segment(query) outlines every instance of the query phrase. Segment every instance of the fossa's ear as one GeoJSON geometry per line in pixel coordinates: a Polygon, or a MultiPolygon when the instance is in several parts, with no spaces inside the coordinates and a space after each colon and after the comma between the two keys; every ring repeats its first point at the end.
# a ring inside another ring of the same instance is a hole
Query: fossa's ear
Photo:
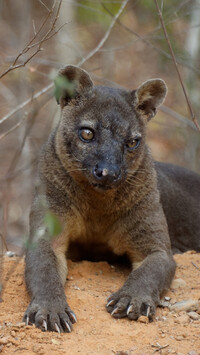
{"type": "Polygon", "coordinates": [[[165,83],[162,79],[152,79],[145,82],[134,92],[135,96],[135,107],[147,120],[148,121],[153,117],[155,116],[156,112],[156,108],[162,104],[166,96],[167,92],[167,87],[165,83]]]}
{"type": "Polygon", "coordinates": [[[93,85],[92,81],[88,73],[84,70],[76,66],[72,65],[67,65],[67,66],[61,69],[60,70],[56,79],[55,80],[55,96],[58,104],[60,104],[62,108],[67,105],[70,101],[71,99],[75,98],[80,97],[87,93],[92,89],[93,85]]]}

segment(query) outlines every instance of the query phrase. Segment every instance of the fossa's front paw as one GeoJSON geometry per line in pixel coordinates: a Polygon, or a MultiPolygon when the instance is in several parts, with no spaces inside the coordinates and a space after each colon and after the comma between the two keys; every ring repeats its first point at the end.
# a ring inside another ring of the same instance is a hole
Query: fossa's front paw
{"type": "Polygon", "coordinates": [[[122,288],[118,292],[114,293],[108,298],[106,307],[108,312],[115,318],[120,318],[127,317],[132,320],[136,320],[142,315],[147,316],[151,322],[155,313],[157,302],[151,296],[145,295],[141,293],[137,293],[129,289],[122,288]]]}
{"type": "Polygon", "coordinates": [[[76,322],[77,320],[75,315],[66,302],[62,301],[39,301],[35,300],[31,302],[24,315],[23,321],[27,324],[35,324],[39,328],[44,331],[50,330],[51,331],[55,331],[59,333],[64,332],[72,332],[72,324],[76,322]]]}

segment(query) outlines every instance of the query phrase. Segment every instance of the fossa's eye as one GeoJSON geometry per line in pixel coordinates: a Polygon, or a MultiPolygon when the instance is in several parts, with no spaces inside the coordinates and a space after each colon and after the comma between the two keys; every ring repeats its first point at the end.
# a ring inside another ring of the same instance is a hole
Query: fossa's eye
{"type": "Polygon", "coordinates": [[[140,138],[137,138],[133,139],[126,143],[126,147],[127,147],[129,151],[132,151],[138,147],[140,143],[140,138]]]}
{"type": "Polygon", "coordinates": [[[94,131],[92,129],[84,127],[85,128],[81,128],[79,131],[79,136],[81,140],[85,142],[89,142],[93,140],[94,138],[94,131]]]}

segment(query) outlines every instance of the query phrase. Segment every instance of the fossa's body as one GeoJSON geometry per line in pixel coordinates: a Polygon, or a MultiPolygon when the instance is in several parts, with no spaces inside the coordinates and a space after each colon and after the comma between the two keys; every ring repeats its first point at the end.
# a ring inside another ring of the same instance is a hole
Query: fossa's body
{"type": "Polygon", "coordinates": [[[67,273],[67,257],[77,255],[77,248],[90,259],[104,259],[111,252],[117,255],[127,255],[132,265],[132,270],[123,287],[108,298],[107,309],[115,318],[127,317],[135,320],[142,314],[152,319],[161,293],[168,288],[175,272],[175,264],[171,250],[182,251],[190,249],[200,250],[200,177],[196,174],[184,169],[170,165],[153,162],[150,151],[145,142],[146,124],[155,114],[157,108],[164,100],[166,93],[166,84],[160,79],[149,80],[132,92],[123,90],[94,86],[87,72],[73,66],[68,66],[60,71],[57,84],[58,88],[57,98],[61,108],[61,120],[44,147],[41,154],[36,191],[30,218],[30,245],[37,245],[26,250],[26,283],[31,296],[31,302],[23,318],[28,322],[34,323],[43,330],[71,331],[72,325],[76,320],[76,316],[67,304],[64,289],[67,273]],[[61,220],[63,232],[51,238],[44,222],[45,209],[49,210],[61,220]]]}

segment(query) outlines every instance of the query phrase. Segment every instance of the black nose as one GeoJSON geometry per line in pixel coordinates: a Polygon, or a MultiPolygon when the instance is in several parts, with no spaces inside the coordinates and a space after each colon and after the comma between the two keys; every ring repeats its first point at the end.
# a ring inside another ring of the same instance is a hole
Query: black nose
{"type": "Polygon", "coordinates": [[[100,164],[96,164],[96,165],[93,169],[93,175],[97,181],[98,180],[101,183],[111,183],[118,180],[120,176],[120,169],[118,165],[110,164],[98,163],[100,164]]]}

